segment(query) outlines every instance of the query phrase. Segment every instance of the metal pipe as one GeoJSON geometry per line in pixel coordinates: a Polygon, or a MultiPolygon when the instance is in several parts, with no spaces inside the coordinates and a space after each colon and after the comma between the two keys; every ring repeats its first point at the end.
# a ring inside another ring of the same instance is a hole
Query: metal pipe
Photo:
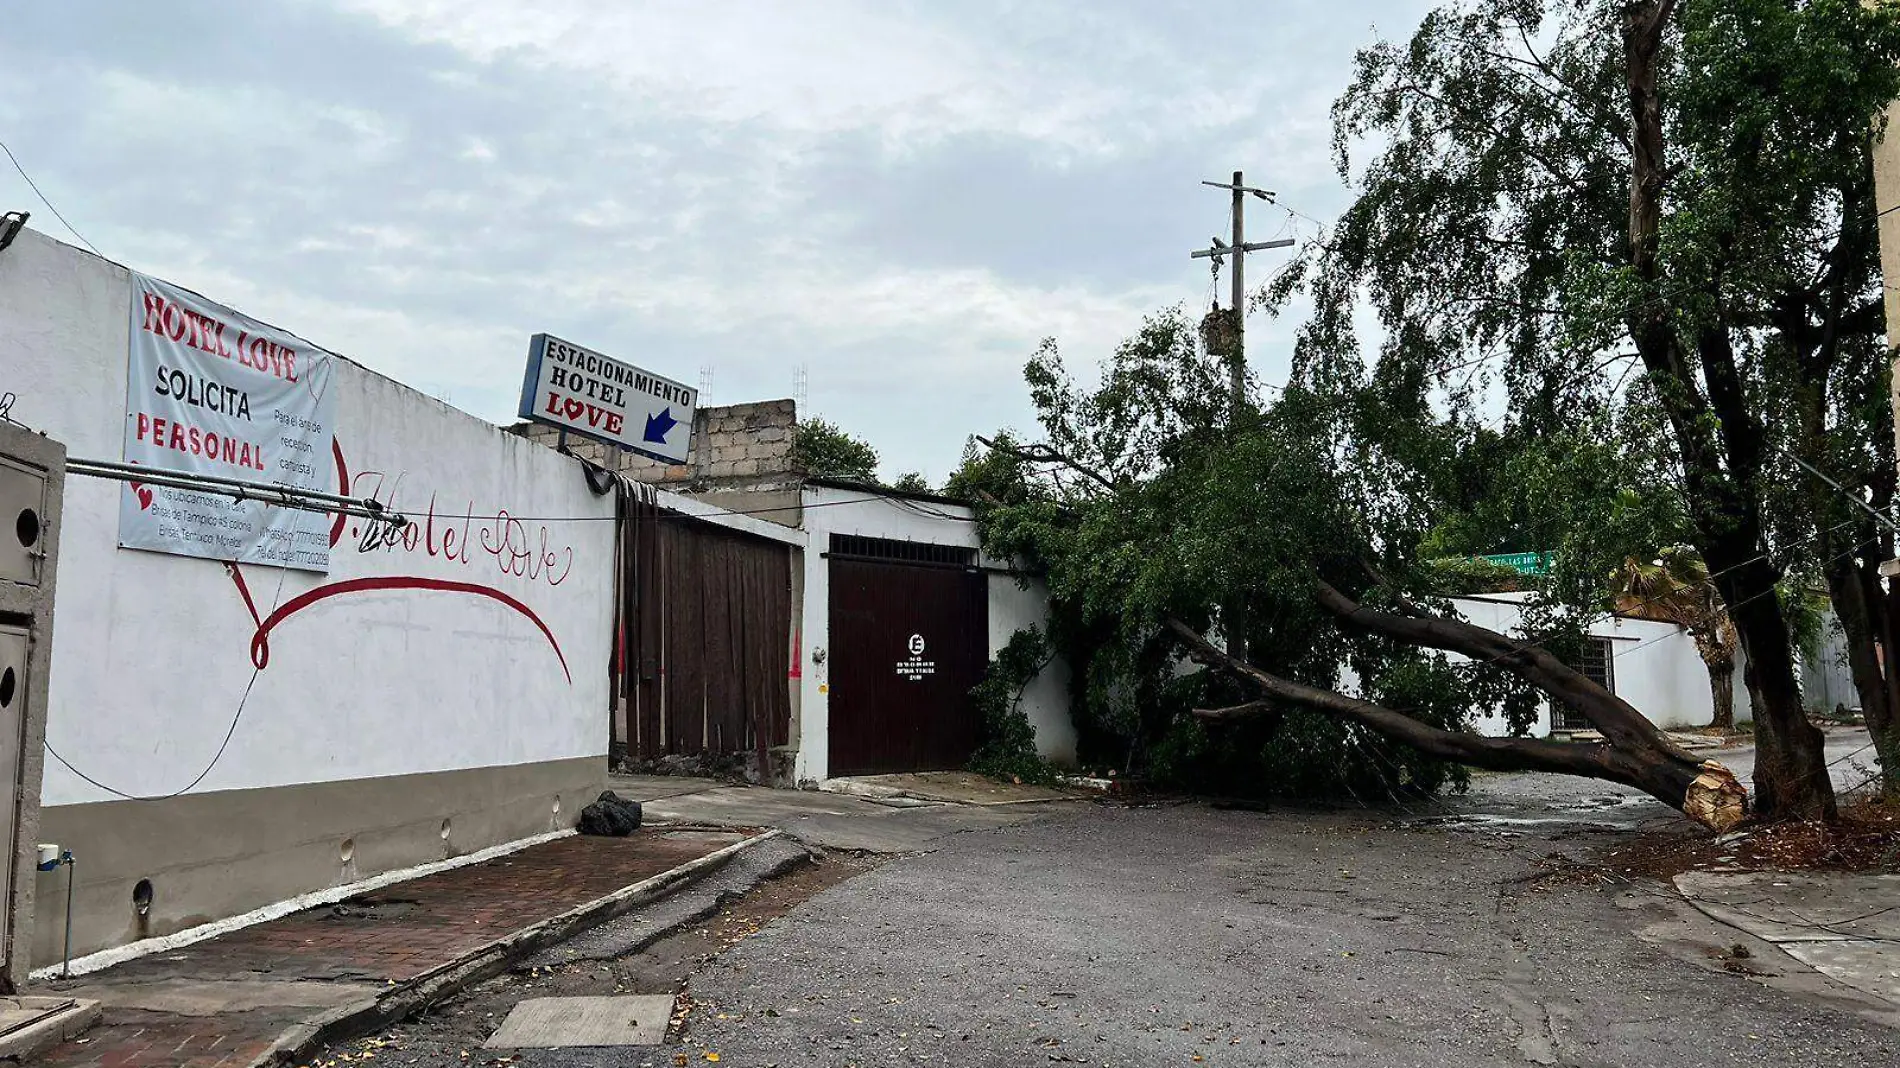
{"type": "Polygon", "coordinates": [[[68,870],[68,885],[66,898],[65,931],[62,973],[63,978],[71,979],[70,969],[73,923],[73,898],[76,869],[76,860],[71,850],[66,850],[63,855],[62,860],[68,870]]]}
{"type": "Polygon", "coordinates": [[[186,477],[174,477],[143,472],[137,475],[125,472],[97,471],[69,467],[68,473],[180,489],[326,514],[340,512],[344,514],[390,523],[399,527],[407,524],[407,520],[400,515],[379,509],[370,509],[359,503],[345,504],[303,500],[297,495],[272,486],[243,487],[236,485],[203,484],[186,477]]]}
{"type": "Polygon", "coordinates": [[[266,484],[244,485],[228,482],[209,482],[186,475],[150,469],[134,473],[112,469],[95,469],[82,464],[68,464],[68,474],[161,486],[190,489],[198,492],[241,499],[279,501],[288,505],[323,510],[332,508],[361,507],[361,505],[311,501],[283,488],[266,484]]]}
{"type": "Polygon", "coordinates": [[[237,480],[131,465],[120,465],[81,460],[68,460],[67,474],[176,488],[320,513],[339,513],[389,523],[397,527],[406,526],[409,520],[372,499],[356,499],[268,483],[249,483],[237,480]]]}
{"type": "Polygon", "coordinates": [[[111,461],[68,458],[67,469],[84,468],[103,477],[103,472],[123,473],[136,476],[141,480],[148,476],[159,475],[188,479],[198,482],[236,486],[249,489],[268,489],[286,491],[308,498],[346,505],[350,504],[373,508],[382,507],[381,502],[373,502],[373,498],[355,498],[282,483],[266,483],[207,474],[111,461]]]}

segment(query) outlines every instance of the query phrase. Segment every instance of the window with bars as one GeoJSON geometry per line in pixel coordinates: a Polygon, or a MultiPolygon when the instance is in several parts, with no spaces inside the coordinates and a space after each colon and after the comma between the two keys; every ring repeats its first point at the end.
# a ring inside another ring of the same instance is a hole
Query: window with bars
{"type": "Polygon", "coordinates": [[[836,557],[948,566],[973,567],[977,565],[977,549],[860,535],[834,534],[831,535],[829,555],[836,557]]]}
{"type": "MultiPolygon", "coordinates": [[[[1612,639],[1605,638],[1585,637],[1579,654],[1570,665],[1592,681],[1614,694],[1615,686],[1612,639]]],[[[1554,709],[1553,728],[1559,730],[1593,730],[1593,724],[1568,706],[1557,704],[1554,709]]]]}

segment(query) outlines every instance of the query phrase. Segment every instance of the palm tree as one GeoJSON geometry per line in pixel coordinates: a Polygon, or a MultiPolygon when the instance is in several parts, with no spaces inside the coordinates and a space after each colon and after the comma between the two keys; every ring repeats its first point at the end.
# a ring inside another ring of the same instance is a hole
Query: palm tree
{"type": "Polygon", "coordinates": [[[1726,607],[1711,581],[1706,564],[1695,551],[1684,546],[1664,549],[1656,560],[1647,562],[1628,556],[1611,576],[1615,611],[1627,616],[1677,624],[1688,631],[1708,672],[1714,711],[1711,726],[1727,731],[1734,727],[1734,701],[1733,678],[1738,635],[1726,607]]]}

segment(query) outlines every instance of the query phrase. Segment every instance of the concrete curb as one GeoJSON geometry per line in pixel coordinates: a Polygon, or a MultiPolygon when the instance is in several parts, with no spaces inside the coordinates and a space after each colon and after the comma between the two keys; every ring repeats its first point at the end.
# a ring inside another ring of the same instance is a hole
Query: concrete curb
{"type": "Polygon", "coordinates": [[[721,868],[741,851],[781,835],[778,829],[771,829],[518,931],[412,979],[391,986],[366,999],[319,1014],[281,1034],[271,1050],[252,1062],[252,1068],[276,1068],[308,1060],[318,1049],[366,1035],[423,1010],[445,998],[502,973],[513,962],[607,922],[661,898],[721,868]]]}
{"type": "MultiPolygon", "coordinates": [[[[83,1035],[102,1015],[102,1004],[95,1000],[68,999],[66,1006],[47,1017],[0,1034],[0,1058],[22,1063],[55,1046],[83,1035]]],[[[37,1000],[11,998],[7,1000],[37,1000]]]]}
{"type": "Polygon", "coordinates": [[[1077,801],[1092,801],[1100,798],[1098,793],[1076,794],[1063,796],[1018,798],[995,800],[982,800],[950,797],[945,794],[919,790],[915,787],[868,783],[853,780],[847,777],[825,780],[818,785],[817,792],[856,798],[873,802],[885,802],[902,799],[924,804],[987,808],[1039,804],[1054,804],[1077,801]]]}
{"type": "MultiPolygon", "coordinates": [[[[573,836],[576,832],[571,827],[497,845],[441,861],[388,871],[351,883],[321,889],[259,907],[248,912],[206,923],[167,935],[150,938],[91,953],[70,962],[70,977],[92,974],[125,962],[188,946],[315,907],[335,903],[396,884],[455,869],[477,865],[553,841],[573,836]]],[[[32,980],[45,981],[65,978],[67,969],[55,964],[32,971],[32,980]]]]}
{"type": "MultiPolygon", "coordinates": [[[[744,887],[727,887],[709,895],[698,905],[647,930],[636,937],[612,946],[610,953],[585,953],[569,958],[549,961],[548,955],[566,943],[558,943],[531,956],[519,957],[507,969],[518,973],[535,966],[547,967],[579,963],[590,963],[639,954],[683,928],[699,923],[714,916],[723,908],[763,883],[779,878],[800,867],[817,862],[819,854],[790,834],[781,834],[783,840],[797,847],[796,851],[757,871],[744,887]]],[[[684,899],[690,891],[683,887],[679,896],[684,899]]],[[[710,877],[699,882],[716,881],[710,877]]]]}

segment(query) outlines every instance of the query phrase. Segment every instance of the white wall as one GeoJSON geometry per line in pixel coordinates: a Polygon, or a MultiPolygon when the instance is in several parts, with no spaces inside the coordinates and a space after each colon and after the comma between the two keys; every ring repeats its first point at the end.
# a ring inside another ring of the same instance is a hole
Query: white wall
{"type": "MultiPolygon", "coordinates": [[[[1803,657],[1800,665],[1804,707],[1816,713],[1831,714],[1837,705],[1852,709],[1860,707],[1862,702],[1854,684],[1846,652],[1846,637],[1838,616],[1830,609],[1823,614],[1820,641],[1814,655],[1803,657]]],[[[1747,703],[1738,704],[1738,718],[1747,718],[1747,703]]]]}
{"type": "MultiPolygon", "coordinates": [[[[575,462],[346,361],[339,361],[336,435],[356,493],[427,514],[404,547],[361,554],[347,524],[327,575],[246,565],[241,571],[259,613],[354,580],[374,577],[461,584],[517,601],[522,612],[478,592],[415,588],[336,593],[289,615],[269,635],[269,662],[251,683],[254,620],[224,564],[116,547],[120,483],[73,477],[66,486],[47,742],[82,772],[126,794],[164,794],[182,789],[210,763],[242,699],[245,710],[227,750],[197,788],[200,792],[530,763],[606,754],[613,523],[612,498],[591,495],[575,462]]],[[[118,266],[27,230],[0,257],[0,389],[18,393],[12,417],[63,441],[74,458],[119,459],[126,408],[129,274],[118,266]]],[[[110,798],[48,758],[43,796],[48,806],[110,798]]],[[[321,344],[322,323],[298,324],[321,344]]]]}
{"type": "MultiPolygon", "coordinates": [[[[933,502],[916,508],[866,490],[807,485],[804,490],[803,525],[808,537],[804,561],[804,624],[800,713],[794,729],[800,746],[794,775],[798,781],[820,781],[829,777],[828,665],[814,658],[815,651],[829,650],[829,544],[831,533],[877,537],[980,549],[976,526],[969,508],[933,502]]],[[[1059,661],[1046,668],[1025,692],[1022,707],[1037,730],[1037,751],[1051,760],[1071,762],[1075,759],[1075,733],[1068,712],[1068,668],[1059,661]]],[[[992,656],[1021,627],[1045,623],[1047,595],[1038,587],[1022,590],[1012,575],[993,571],[988,575],[989,643],[992,656]]],[[[1007,562],[984,560],[985,566],[1007,569],[1007,562]]]]}
{"type": "MultiPolygon", "coordinates": [[[[1077,735],[1070,709],[1070,667],[1058,656],[1023,691],[1021,706],[1036,733],[1036,750],[1046,760],[1072,767],[1077,761],[1077,735]]],[[[1032,626],[1047,630],[1048,594],[1045,584],[1033,579],[1026,588],[1009,575],[991,573],[988,580],[989,639],[992,656],[1019,630],[1032,626]]]]}
{"type": "MultiPolygon", "coordinates": [[[[1705,727],[1713,719],[1713,704],[1705,670],[1692,639],[1684,629],[1672,624],[1618,617],[1593,623],[1587,633],[1610,640],[1614,691],[1661,728],[1705,727]]],[[[1454,607],[1471,623],[1520,637],[1523,593],[1454,599],[1454,607]]],[[[1498,736],[1507,732],[1502,716],[1481,716],[1474,719],[1476,730],[1498,736]]],[[[1532,735],[1548,735],[1552,722],[1549,704],[1542,701],[1532,735]]],[[[1737,709],[1746,708],[1745,698],[1737,709]]]]}

